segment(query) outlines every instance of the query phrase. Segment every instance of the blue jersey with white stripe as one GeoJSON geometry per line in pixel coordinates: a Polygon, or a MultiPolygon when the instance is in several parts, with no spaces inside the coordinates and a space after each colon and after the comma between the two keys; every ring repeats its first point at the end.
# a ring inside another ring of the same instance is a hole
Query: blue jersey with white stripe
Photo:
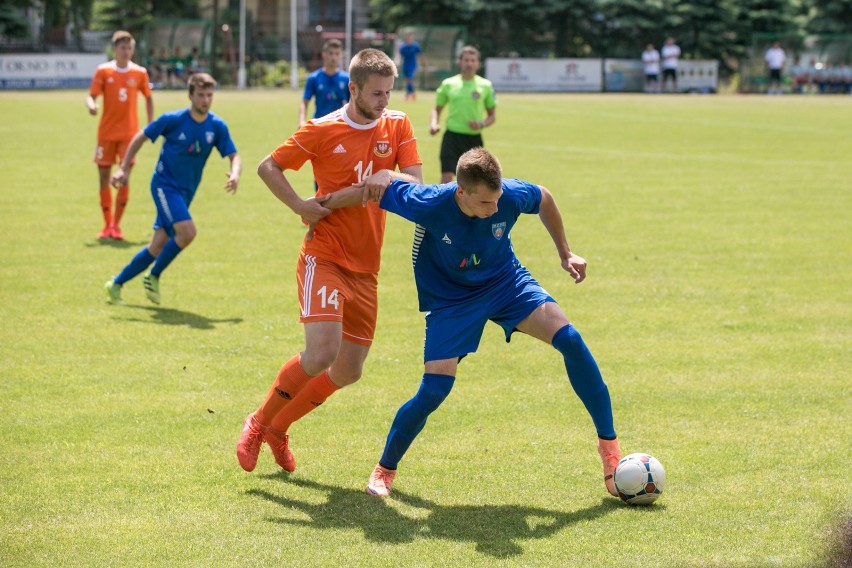
{"type": "Polygon", "coordinates": [[[457,187],[457,182],[437,185],[422,185],[396,180],[387,188],[379,206],[416,223],[412,260],[421,311],[428,311],[474,298],[512,280],[519,270],[524,270],[514,253],[509,234],[519,216],[524,213],[537,214],[541,203],[541,190],[537,185],[517,179],[503,178],[502,183],[503,194],[498,202],[498,212],[486,219],[470,218],[461,211],[453,196],[457,187]]]}
{"type": "Polygon", "coordinates": [[[166,186],[180,192],[189,204],[200,183],[204,166],[214,146],[223,157],[236,153],[236,149],[224,120],[209,112],[203,122],[197,122],[191,117],[189,108],[165,113],[144,128],[144,133],[153,143],[160,135],[165,138],[152,179],[152,187],[166,186]]]}
{"type": "Polygon", "coordinates": [[[309,74],[306,82],[303,96],[303,100],[308,101],[314,96],[316,106],[314,118],[322,117],[342,107],[350,98],[348,73],[339,70],[331,76],[321,68],[309,74]]]}

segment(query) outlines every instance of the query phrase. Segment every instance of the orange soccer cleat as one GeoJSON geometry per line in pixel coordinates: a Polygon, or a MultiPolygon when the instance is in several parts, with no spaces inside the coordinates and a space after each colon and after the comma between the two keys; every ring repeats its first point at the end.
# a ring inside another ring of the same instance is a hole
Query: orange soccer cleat
{"type": "Polygon", "coordinates": [[[613,476],[621,458],[621,453],[618,440],[606,440],[598,438],[598,451],[603,463],[603,469],[605,485],[609,493],[614,496],[618,496],[615,486],[613,476]]]}
{"type": "Polygon", "coordinates": [[[254,413],[247,415],[236,449],[237,457],[242,468],[246,471],[251,472],[255,468],[263,441],[265,427],[255,418],[254,413]]]}
{"type": "Polygon", "coordinates": [[[377,464],[372,473],[365,491],[368,494],[381,497],[387,497],[391,492],[393,480],[396,474],[396,470],[387,469],[377,464]]]}
{"type": "Polygon", "coordinates": [[[269,445],[273,455],[277,464],[286,471],[291,472],[295,471],[296,465],[295,458],[292,452],[289,448],[289,437],[287,433],[282,432],[267,428],[264,435],[265,440],[269,445]]]}

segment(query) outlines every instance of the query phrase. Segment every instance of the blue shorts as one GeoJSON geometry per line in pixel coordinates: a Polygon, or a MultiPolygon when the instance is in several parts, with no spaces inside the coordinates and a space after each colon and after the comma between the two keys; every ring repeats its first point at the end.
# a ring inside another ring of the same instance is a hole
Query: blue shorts
{"type": "Polygon", "coordinates": [[[424,362],[462,357],[477,350],[485,324],[490,320],[502,326],[508,343],[518,323],[524,320],[539,306],[546,302],[556,302],[530,274],[525,268],[520,267],[513,280],[494,288],[490,288],[487,292],[465,301],[430,311],[426,315],[424,362]]]}
{"type": "Polygon", "coordinates": [[[157,217],[153,225],[155,231],[160,228],[164,229],[169,236],[174,236],[173,224],[192,219],[188,210],[189,204],[182,193],[174,189],[167,186],[152,186],[151,192],[157,211],[157,217]]]}

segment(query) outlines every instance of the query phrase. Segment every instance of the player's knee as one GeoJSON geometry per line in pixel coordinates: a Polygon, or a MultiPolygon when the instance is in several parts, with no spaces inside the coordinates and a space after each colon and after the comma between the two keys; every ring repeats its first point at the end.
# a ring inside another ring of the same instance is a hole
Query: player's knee
{"type": "Polygon", "coordinates": [[[176,229],[174,239],[181,248],[186,248],[194,239],[196,237],[197,231],[194,225],[190,225],[176,229]]]}
{"type": "MultiPolygon", "coordinates": [[[[337,356],[339,346],[334,346],[326,344],[315,348],[307,348],[302,354],[300,362],[306,374],[310,376],[315,376],[330,368],[337,356]]],[[[335,377],[335,383],[342,386],[338,380],[337,374],[335,377]]],[[[339,378],[342,382],[343,377],[339,378]]]]}
{"type": "Polygon", "coordinates": [[[556,349],[565,357],[569,357],[580,353],[586,349],[585,344],[581,336],[574,326],[570,324],[567,324],[555,333],[552,340],[552,346],[556,349]]]}
{"type": "Polygon", "coordinates": [[[355,383],[361,378],[362,374],[361,368],[357,370],[347,371],[342,372],[335,370],[331,381],[341,388],[355,383]]]}
{"type": "Polygon", "coordinates": [[[416,396],[421,404],[431,412],[438,408],[450,393],[454,383],[454,377],[447,375],[425,374],[422,380],[420,387],[416,396]]]}

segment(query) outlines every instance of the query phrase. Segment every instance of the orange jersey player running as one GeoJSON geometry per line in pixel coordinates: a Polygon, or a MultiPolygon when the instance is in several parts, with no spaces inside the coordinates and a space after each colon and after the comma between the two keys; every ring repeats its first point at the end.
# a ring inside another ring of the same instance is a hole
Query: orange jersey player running
{"type": "Polygon", "coordinates": [[[104,227],[98,235],[98,239],[112,238],[118,240],[123,240],[120,224],[129,196],[129,185],[118,188],[113,215],[110,183],[111,167],[124,157],[131,140],[138,130],[137,98],[140,93],[146,98],[147,123],[152,122],[154,113],[152,93],[146,68],[131,62],[135,49],[135,40],[128,31],[116,31],[111,38],[115,59],[103,64],[98,67],[92,80],[86,102],[90,114],[94,116],[98,113],[97,96],[103,96],[103,112],[99,123],[97,144],[94,161],[97,165],[99,174],[100,201],[104,220],[104,227]]]}
{"type": "Polygon", "coordinates": [[[245,471],[254,470],[263,441],[269,444],[276,462],[286,471],[295,470],[295,459],[289,447],[288,430],[291,424],[323,403],[335,391],[359,380],[374,334],[377,312],[377,279],[386,213],[373,202],[331,213],[314,198],[303,199],[296,194],[283,170],[298,170],[307,161],[311,162],[319,197],[356,184],[370,192],[379,190],[395,179],[421,183],[422,167],[412,126],[406,114],[386,109],[398,70],[388,56],[379,50],[366,49],[353,56],[349,70],[350,103],[333,113],[307,122],[258,166],[258,173],[274,195],[308,223],[315,224],[312,238],[309,233],[303,242],[297,265],[297,286],[306,347],[283,364],[262,405],[246,418],[237,446],[238,461],[245,471]]]}

